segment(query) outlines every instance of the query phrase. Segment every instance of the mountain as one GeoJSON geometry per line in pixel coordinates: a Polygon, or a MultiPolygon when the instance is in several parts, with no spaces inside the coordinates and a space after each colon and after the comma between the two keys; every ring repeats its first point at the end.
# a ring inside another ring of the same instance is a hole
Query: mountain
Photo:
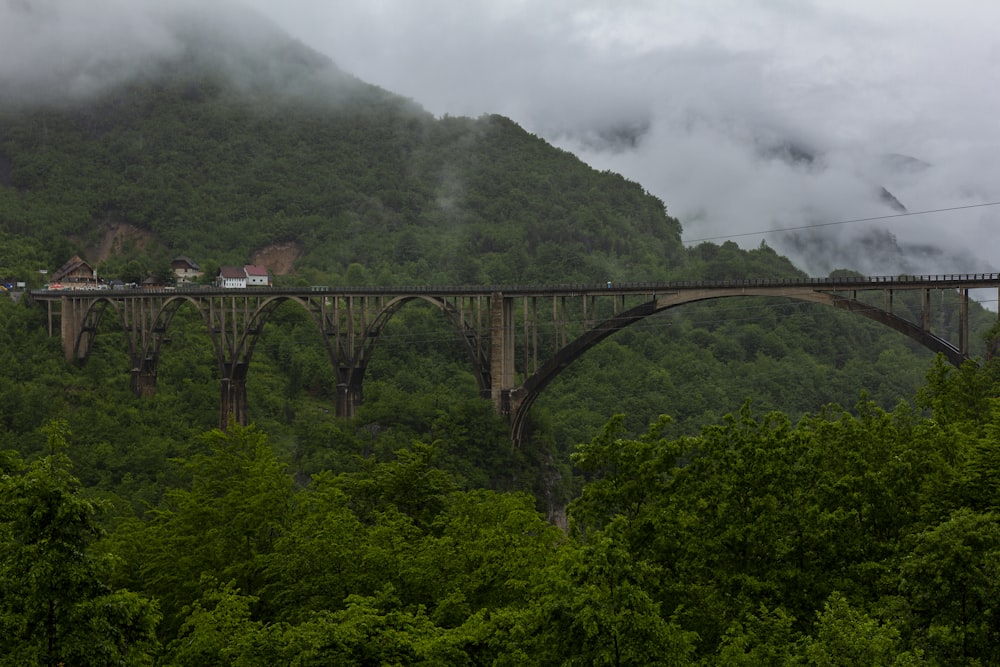
{"type": "Polygon", "coordinates": [[[209,266],[278,254],[280,269],[326,281],[354,278],[367,282],[547,282],[657,279],[681,262],[680,223],[666,215],[663,203],[615,173],[597,173],[568,152],[557,150],[503,117],[435,118],[411,101],[356,79],[298,42],[260,29],[233,37],[211,22],[177,19],[166,23],[174,48],[149,56],[124,81],[115,67],[115,84],[98,86],[88,95],[4,97],[0,114],[0,231],[33,239],[53,251],[47,261],[57,266],[67,252],[127,255],[137,239],[143,253],[163,259],[181,253],[209,266]]]}
{"type": "MultiPolygon", "coordinates": [[[[664,202],[616,173],[595,171],[570,152],[560,150],[501,116],[436,118],[410,100],[358,79],[263,21],[236,19],[209,8],[209,13],[162,16],[115,59],[92,42],[90,58],[49,55],[58,65],[37,79],[65,86],[64,94],[30,85],[31,77],[0,79],[21,93],[0,98],[0,277],[24,277],[38,285],[42,269],[54,269],[77,253],[96,265],[101,276],[134,279],[163,270],[178,254],[193,259],[211,276],[219,265],[249,261],[269,266],[280,284],[504,284],[802,277],[804,272],[767,244],[745,251],[732,242],[682,247],[679,222],[667,214],[664,202]]],[[[887,407],[912,394],[932,360],[929,353],[891,330],[821,306],[748,299],[735,303],[693,304],[616,335],[569,367],[535,404],[532,432],[560,453],[588,438],[614,413],[628,413],[628,427],[637,431],[662,412],[671,413],[678,433],[691,433],[753,398],[759,410],[781,409],[797,416],[831,402],[852,406],[862,392],[887,407]]],[[[351,427],[374,433],[418,408],[412,423],[425,425],[442,403],[456,405],[476,398],[466,359],[441,342],[454,336],[429,314],[407,310],[387,325],[366,379],[365,414],[351,427]]],[[[251,392],[252,414],[273,429],[299,428],[296,414],[324,415],[336,387],[315,340],[274,326],[253,360],[269,386],[265,395],[251,392]]],[[[173,337],[179,383],[190,388],[192,374],[211,384],[214,371],[196,347],[197,322],[173,337]]],[[[776,152],[775,157],[816,169],[807,146],[795,144],[776,152]]],[[[643,136],[642,124],[610,131],[605,139],[624,145],[643,136]]],[[[310,330],[290,314],[275,317],[310,330]]],[[[878,238],[887,256],[895,240],[878,238]]],[[[107,361],[108,374],[129,372],[107,361]]],[[[434,438],[419,427],[410,436],[434,438]]],[[[975,311],[977,332],[986,317],[975,311]]],[[[944,325],[951,311],[936,315],[944,325]]]]}

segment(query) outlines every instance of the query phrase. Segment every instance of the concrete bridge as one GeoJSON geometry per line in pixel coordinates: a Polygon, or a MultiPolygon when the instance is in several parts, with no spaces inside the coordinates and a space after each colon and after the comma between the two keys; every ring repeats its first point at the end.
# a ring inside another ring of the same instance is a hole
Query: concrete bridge
{"type": "Polygon", "coordinates": [[[104,316],[115,317],[125,333],[131,365],[131,389],[140,397],[154,394],[161,346],[174,317],[182,307],[193,308],[203,319],[215,348],[221,381],[220,424],[247,423],[246,378],[255,345],[266,322],[280,304],[291,302],[305,309],[320,332],[337,378],[336,414],[350,418],[361,401],[364,375],[383,328],[406,302],[425,301],[440,310],[466,348],[483,397],[489,398],[510,423],[512,441],[520,442],[530,408],[542,390],[569,364],[613,333],[656,313],[692,302],[731,297],[770,297],[824,304],[866,317],[896,330],[946,358],[956,367],[969,358],[969,289],[1000,289],[1000,273],[920,276],[560,285],[546,286],[367,287],[261,288],[242,289],[196,288],[169,290],[40,290],[29,293],[33,302],[47,305],[50,336],[59,330],[68,362],[85,360],[104,316]],[[948,291],[958,294],[957,336],[931,331],[931,292],[948,291]],[[919,313],[915,322],[895,314],[894,299],[905,291],[919,294],[919,313]]]}

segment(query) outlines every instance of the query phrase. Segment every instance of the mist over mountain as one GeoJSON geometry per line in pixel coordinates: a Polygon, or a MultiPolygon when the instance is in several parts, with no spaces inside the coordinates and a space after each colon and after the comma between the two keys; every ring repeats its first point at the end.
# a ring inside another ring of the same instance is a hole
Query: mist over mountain
{"type": "MultiPolygon", "coordinates": [[[[435,115],[498,112],[599,169],[609,169],[639,183],[663,201],[684,226],[686,243],[730,239],[750,249],[763,240],[777,246],[781,229],[899,213],[894,202],[881,196],[882,187],[910,213],[1000,201],[993,173],[1000,139],[995,118],[997,88],[983,85],[997,51],[989,20],[970,22],[965,16],[996,17],[996,8],[960,3],[967,10],[936,3],[835,3],[813,0],[796,3],[607,3],[555,1],[544,5],[471,0],[460,5],[439,0],[417,7],[398,0],[375,3],[350,2],[313,9],[308,0],[291,0],[281,7],[250,0],[297,35],[359,76],[419,101],[435,115]],[[910,156],[914,164],[893,165],[886,155],[910,156]],[[794,162],[811,154],[822,161],[822,168],[794,162]]],[[[885,231],[912,245],[940,247],[940,260],[927,271],[961,271],[968,252],[991,264],[1000,251],[995,235],[997,208],[853,224],[885,231]]],[[[840,247],[850,247],[850,235],[835,239],[840,247]]],[[[858,245],[859,264],[866,249],[858,245]]]]}
{"type": "Polygon", "coordinates": [[[991,272],[991,265],[968,252],[960,254],[945,252],[940,246],[907,243],[885,230],[871,229],[852,234],[837,235],[815,230],[802,230],[784,233],[778,236],[777,244],[787,256],[799,258],[801,265],[816,267],[814,275],[822,275],[839,268],[848,267],[866,275],[922,275],[931,267],[932,272],[948,273],[947,266],[963,266],[968,273],[991,272]]]}
{"type": "Polygon", "coordinates": [[[988,209],[962,211],[991,199],[979,173],[964,178],[965,167],[933,164],[915,156],[838,148],[816,138],[812,141],[795,130],[790,136],[774,125],[755,127],[751,118],[724,120],[696,115],[670,120],[662,114],[649,120],[635,140],[609,145],[594,141],[588,132],[563,135],[557,144],[577,153],[589,163],[626,174],[648,174],[643,185],[665,198],[669,210],[683,224],[685,244],[732,239],[747,248],[765,240],[809,275],[824,276],[836,268],[847,267],[877,276],[904,273],[948,273],[997,270],[995,263],[985,248],[992,243],[990,233],[996,213],[988,209]],[[920,212],[955,206],[956,212],[925,215],[920,212]],[[943,228],[958,225],[966,234],[942,233],[943,228]],[[981,237],[984,245],[969,242],[981,237]]]}
{"type": "MultiPolygon", "coordinates": [[[[871,267],[877,273],[896,273],[918,261],[928,261],[924,273],[963,271],[970,256],[977,257],[976,266],[992,265],[988,250],[995,215],[988,211],[948,216],[949,227],[962,226],[965,234],[938,234],[944,216],[915,216],[864,223],[859,231],[837,225],[817,227],[806,236],[818,238],[816,251],[808,251],[801,238],[789,243],[779,230],[989,201],[990,186],[973,160],[960,165],[932,145],[923,153],[903,154],[898,133],[887,124],[878,143],[851,137],[852,128],[821,115],[802,117],[784,91],[769,90],[759,54],[729,52],[719,43],[622,54],[614,61],[598,61],[582,41],[576,45],[579,65],[590,63],[586,76],[571,68],[560,81],[536,89],[530,100],[519,95],[499,100],[491,111],[507,112],[528,129],[597,168],[621,173],[664,201],[670,213],[683,224],[686,243],[732,238],[748,249],[765,239],[809,274],[824,275],[829,266],[871,267]],[[938,248],[931,261],[924,252],[910,260],[895,254],[892,259],[862,240],[877,231],[902,239],[904,247],[938,248]],[[830,248],[839,248],[837,256],[823,260],[830,248]]],[[[195,57],[221,71],[236,85],[297,96],[301,104],[332,105],[348,96],[330,92],[336,87],[375,90],[254,11],[234,2],[199,3],[188,0],[100,0],[85,7],[62,0],[5,0],[0,7],[0,86],[18,94],[4,95],[2,102],[76,100],[153,72],[164,63],[195,57]]],[[[359,47],[347,60],[356,68],[361,51],[378,57],[341,30],[331,40],[314,43],[340,55],[348,45],[359,47]]],[[[427,30],[381,41],[384,48],[404,54],[427,30]]],[[[480,88],[469,80],[458,88],[473,101],[480,88]]],[[[360,17],[346,6],[340,17],[344,27],[360,17]]],[[[443,54],[459,42],[455,36],[437,42],[443,54]]],[[[442,108],[433,97],[413,96],[415,110],[428,98],[435,110],[442,108]]],[[[551,71],[545,67],[530,71],[529,82],[551,71]]],[[[437,72],[445,76],[452,70],[442,63],[437,72]]],[[[408,66],[410,56],[401,56],[398,67],[408,66]]],[[[316,12],[317,26],[328,14],[316,12]]],[[[507,75],[498,78],[498,85],[511,82],[507,75]]],[[[398,18],[386,15],[387,27],[398,18]]]]}
{"type": "Polygon", "coordinates": [[[195,63],[205,71],[213,71],[238,88],[265,88],[309,99],[339,83],[356,85],[361,82],[339,70],[331,60],[293,39],[273,22],[240,3],[223,0],[206,4],[187,0],[100,0],[86,5],[58,0],[5,0],[0,6],[0,81],[4,91],[1,104],[63,106],[85,103],[116,87],[143,80],[157,79],[178,73],[165,71],[163,67],[195,63]]]}
{"type": "MultiPolygon", "coordinates": [[[[143,5],[145,13],[120,15],[99,25],[105,37],[136,26],[159,39],[103,51],[97,38],[77,41],[90,59],[69,58],[70,46],[25,70],[10,67],[2,74],[18,93],[0,100],[0,230],[37,239],[52,255],[89,251],[120,265],[140,250],[160,263],[180,253],[211,265],[281,255],[280,270],[297,274],[301,280],[371,282],[546,282],[662,279],[681,266],[680,228],[658,199],[615,173],[601,173],[500,116],[437,119],[411,100],[361,81],[252,13],[228,15],[221,4],[206,10],[178,5],[143,5]]],[[[44,5],[54,35],[81,16],[67,4],[44,5]]],[[[4,10],[24,25],[43,20],[35,4],[4,10]]],[[[57,267],[66,257],[48,260],[57,267]]]]}
{"type": "MultiPolygon", "coordinates": [[[[956,168],[898,152],[850,149],[826,131],[790,114],[775,113],[761,97],[736,109],[733,102],[755,76],[753,59],[740,64],[728,55],[709,49],[680,50],[673,74],[696,73],[706,83],[697,91],[676,87],[669,104],[650,105],[654,88],[644,93],[628,86],[624,77],[615,95],[575,100],[573,110],[555,108],[528,127],[597,168],[642,177],[641,188],[662,198],[671,214],[682,223],[687,244],[734,238],[745,247],[754,247],[763,239],[810,275],[822,275],[841,266],[878,274],[951,272],[992,267],[989,259],[962,244],[964,237],[938,234],[939,217],[888,218],[859,225],[830,225],[838,221],[872,218],[988,199],[990,194],[974,179],[956,190],[956,168]],[[887,245],[874,239],[896,239],[887,245]]],[[[226,1],[208,5],[187,0],[165,2],[101,0],[86,7],[59,0],[3,0],[0,11],[0,85],[6,93],[0,101],[8,110],[18,104],[89,104],[97,116],[110,109],[106,100],[93,101],[106,92],[168,76],[214,73],[235,90],[265,95],[257,102],[274,114],[274,99],[296,100],[297,108],[326,109],[368,96],[392,100],[428,122],[432,117],[415,102],[363,82],[245,5],[226,1]]],[[[0,182],[10,185],[19,170],[9,154],[0,154],[0,182]]],[[[633,62],[635,76],[641,80],[658,61],[652,54],[633,62]]],[[[985,210],[973,225],[988,230],[993,219],[985,210]]],[[[435,196],[436,202],[455,202],[453,193],[435,196]]],[[[205,95],[197,83],[186,94],[205,95]]]]}

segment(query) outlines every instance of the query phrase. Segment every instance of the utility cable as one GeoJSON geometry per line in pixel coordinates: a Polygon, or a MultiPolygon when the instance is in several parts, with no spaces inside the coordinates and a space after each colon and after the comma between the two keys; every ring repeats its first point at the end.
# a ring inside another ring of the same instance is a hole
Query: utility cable
{"type": "Polygon", "coordinates": [[[818,223],[765,230],[730,234],[710,237],[682,240],[683,244],[688,244],[750,236],[823,227],[881,220],[962,210],[996,206],[1000,205],[1000,201],[990,202],[908,212],[852,219],[818,223]]]}

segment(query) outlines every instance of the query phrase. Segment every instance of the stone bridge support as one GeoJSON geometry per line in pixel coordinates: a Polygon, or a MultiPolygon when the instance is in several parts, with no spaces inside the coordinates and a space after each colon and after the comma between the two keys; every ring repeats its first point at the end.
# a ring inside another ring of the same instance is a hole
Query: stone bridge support
{"type": "Polygon", "coordinates": [[[501,292],[493,292],[490,298],[491,315],[490,338],[490,398],[501,414],[509,415],[511,411],[510,394],[515,387],[515,336],[514,303],[513,298],[504,296],[501,292]]]}
{"type": "Polygon", "coordinates": [[[220,376],[220,403],[219,422],[221,428],[225,428],[231,423],[246,425],[248,421],[246,380],[250,361],[264,323],[281,301],[268,295],[245,292],[204,296],[193,300],[206,323],[215,349],[220,376]]]}
{"type": "Polygon", "coordinates": [[[225,429],[231,424],[248,425],[247,396],[246,382],[247,374],[247,365],[242,362],[224,362],[223,367],[223,375],[221,379],[220,406],[219,420],[220,428],[225,429]]]}
{"type": "MultiPolygon", "coordinates": [[[[64,354],[67,361],[72,362],[85,359],[89,351],[89,347],[92,336],[89,336],[85,326],[86,316],[90,303],[79,299],[63,297],[59,302],[60,325],[64,354]]],[[[50,302],[50,322],[52,304],[50,302]]]]}

